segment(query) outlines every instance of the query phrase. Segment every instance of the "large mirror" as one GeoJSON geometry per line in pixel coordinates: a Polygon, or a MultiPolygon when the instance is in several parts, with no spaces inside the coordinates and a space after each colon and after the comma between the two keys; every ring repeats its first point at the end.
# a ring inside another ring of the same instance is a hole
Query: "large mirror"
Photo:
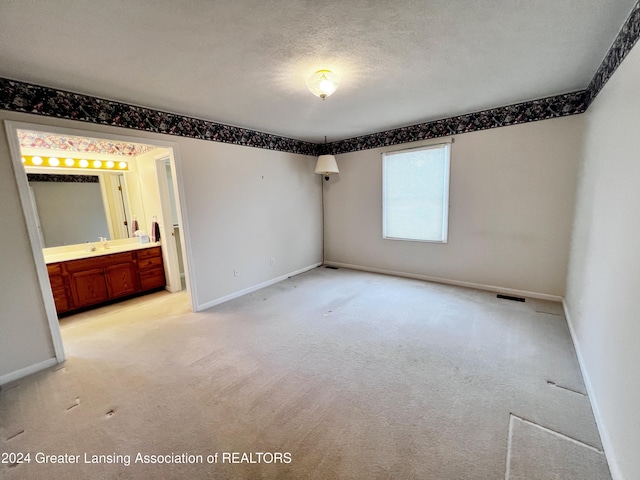
{"type": "Polygon", "coordinates": [[[137,224],[141,230],[149,231],[152,218],[160,213],[158,185],[155,163],[159,155],[168,155],[168,151],[152,145],[58,133],[19,129],[17,132],[24,170],[27,175],[32,206],[38,225],[38,230],[42,244],[46,248],[97,242],[103,237],[113,241],[133,237],[137,224]],[[149,208],[149,212],[145,212],[145,206],[149,208]]]}
{"type": "Polygon", "coordinates": [[[98,242],[101,236],[111,240],[133,237],[134,232],[134,224],[139,222],[143,224],[145,216],[140,195],[137,172],[102,172],[93,174],[61,173],[43,173],[37,169],[25,167],[29,184],[32,204],[38,224],[38,230],[44,248],[76,244],[98,242]]]}

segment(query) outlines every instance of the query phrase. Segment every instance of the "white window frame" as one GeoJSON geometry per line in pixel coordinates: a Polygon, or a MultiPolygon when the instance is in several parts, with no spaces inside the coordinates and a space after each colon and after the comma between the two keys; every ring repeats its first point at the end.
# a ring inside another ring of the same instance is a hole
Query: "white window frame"
{"type": "Polygon", "coordinates": [[[429,243],[439,243],[444,244],[448,243],[448,224],[449,202],[450,170],[451,141],[442,143],[426,145],[407,149],[383,152],[382,157],[382,231],[383,239],[429,243]],[[388,157],[399,155],[405,153],[435,149],[445,149],[445,155],[443,173],[442,226],[442,234],[441,238],[434,239],[412,238],[404,238],[387,235],[387,214],[386,210],[387,206],[387,199],[386,195],[387,185],[387,179],[386,162],[388,157]]]}

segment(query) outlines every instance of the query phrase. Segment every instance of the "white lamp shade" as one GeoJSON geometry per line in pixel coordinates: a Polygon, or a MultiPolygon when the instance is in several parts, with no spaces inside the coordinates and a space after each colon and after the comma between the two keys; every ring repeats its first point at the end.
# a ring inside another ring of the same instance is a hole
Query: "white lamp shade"
{"type": "Polygon", "coordinates": [[[335,157],[334,155],[319,155],[315,169],[315,173],[318,174],[327,175],[339,173],[339,172],[335,157]]]}

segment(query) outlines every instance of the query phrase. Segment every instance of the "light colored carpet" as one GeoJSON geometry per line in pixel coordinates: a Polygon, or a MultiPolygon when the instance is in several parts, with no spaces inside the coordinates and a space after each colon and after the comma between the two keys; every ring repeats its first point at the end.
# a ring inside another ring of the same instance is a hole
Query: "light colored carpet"
{"type": "Polygon", "coordinates": [[[559,434],[517,417],[513,417],[510,432],[510,443],[507,480],[567,480],[604,479],[610,478],[607,462],[602,452],[566,436],[559,434]]]}
{"type": "Polygon", "coordinates": [[[0,465],[1,478],[90,478],[413,479],[505,479],[508,457],[519,465],[540,470],[542,479],[549,466],[538,460],[544,441],[534,438],[531,461],[524,463],[530,430],[518,429],[516,456],[508,453],[511,414],[602,450],[599,437],[564,318],[556,306],[497,299],[492,293],[356,271],[319,268],[200,313],[188,312],[185,294],[160,293],[76,315],[62,321],[64,342],[68,357],[66,364],[4,387],[0,392],[0,451],[81,455],[130,455],[132,464],[40,464],[0,465]],[[290,463],[244,463],[221,463],[223,452],[254,453],[289,453],[290,463]],[[202,455],[203,464],[134,464],[137,452],[144,455],[189,454],[202,455]],[[219,452],[218,463],[207,464],[207,456],[219,452]]]}

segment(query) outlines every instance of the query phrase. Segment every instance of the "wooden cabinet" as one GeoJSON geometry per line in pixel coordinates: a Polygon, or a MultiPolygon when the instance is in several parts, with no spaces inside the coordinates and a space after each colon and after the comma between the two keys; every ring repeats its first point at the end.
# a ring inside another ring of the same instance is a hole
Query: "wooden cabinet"
{"type": "Polygon", "coordinates": [[[57,312],[60,313],[64,313],[72,309],[69,299],[70,296],[68,282],[66,277],[63,273],[62,267],[60,263],[47,265],[52,291],[57,312]]]}
{"type": "Polygon", "coordinates": [[[142,290],[146,290],[153,289],[165,286],[166,282],[161,251],[159,247],[138,251],[138,268],[141,287],[142,290]]]}
{"type": "Polygon", "coordinates": [[[71,288],[73,305],[77,308],[83,307],[106,301],[109,298],[104,277],[104,270],[101,268],[97,268],[73,273],[70,274],[70,284],[71,288]]]}
{"type": "Polygon", "coordinates": [[[138,294],[143,292],[165,287],[165,279],[161,248],[156,246],[145,249],[121,253],[101,255],[90,258],[56,263],[47,265],[52,290],[58,314],[78,309],[101,304],[105,302],[138,294]]]}
{"type": "Polygon", "coordinates": [[[135,264],[131,263],[119,263],[119,264],[107,266],[105,269],[105,277],[107,288],[109,298],[116,298],[133,294],[141,290],[140,289],[135,264]]]}

